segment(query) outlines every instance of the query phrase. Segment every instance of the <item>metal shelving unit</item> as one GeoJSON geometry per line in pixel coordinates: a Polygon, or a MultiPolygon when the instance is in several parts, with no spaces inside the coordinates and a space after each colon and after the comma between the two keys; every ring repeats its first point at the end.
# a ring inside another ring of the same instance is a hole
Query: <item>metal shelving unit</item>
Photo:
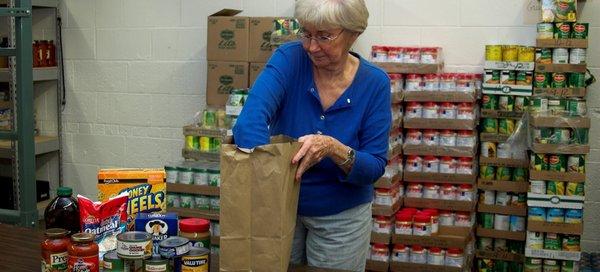
{"type": "MultiPolygon", "coordinates": [[[[15,196],[15,210],[0,209],[0,222],[30,227],[36,226],[40,217],[39,211],[42,204],[47,204],[48,200],[37,204],[36,191],[36,155],[44,154],[57,151],[59,163],[59,185],[61,180],[60,169],[60,136],[61,132],[60,115],[61,100],[59,87],[61,82],[60,74],[61,68],[60,60],[57,67],[32,68],[32,23],[33,9],[49,8],[54,10],[54,17],[58,18],[58,0],[0,0],[0,17],[8,16],[10,21],[9,48],[0,48],[0,56],[10,56],[9,68],[0,69],[0,82],[9,82],[11,101],[3,101],[2,106],[12,109],[12,131],[0,131],[0,158],[12,160],[13,166],[13,189],[15,196]],[[33,86],[35,81],[57,81],[57,98],[58,102],[57,111],[57,136],[35,136],[34,127],[34,101],[33,86]]],[[[57,59],[60,59],[60,45],[57,41],[57,59]]],[[[59,28],[56,33],[59,38],[59,28]]]]}

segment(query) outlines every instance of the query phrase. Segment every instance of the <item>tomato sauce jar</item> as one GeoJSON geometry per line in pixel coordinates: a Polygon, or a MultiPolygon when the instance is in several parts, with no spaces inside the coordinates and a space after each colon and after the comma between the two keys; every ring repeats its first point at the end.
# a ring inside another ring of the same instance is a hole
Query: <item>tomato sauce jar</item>
{"type": "Polygon", "coordinates": [[[69,240],[68,236],[68,231],[64,229],[60,228],[51,228],[46,230],[45,235],[46,239],[41,243],[42,255],[42,265],[43,271],[67,271],[68,252],[69,240]]]}
{"type": "Polygon", "coordinates": [[[77,233],[71,236],[71,243],[68,247],[68,271],[80,271],[99,272],[99,249],[98,245],[94,241],[95,235],[90,233],[77,233]]]}

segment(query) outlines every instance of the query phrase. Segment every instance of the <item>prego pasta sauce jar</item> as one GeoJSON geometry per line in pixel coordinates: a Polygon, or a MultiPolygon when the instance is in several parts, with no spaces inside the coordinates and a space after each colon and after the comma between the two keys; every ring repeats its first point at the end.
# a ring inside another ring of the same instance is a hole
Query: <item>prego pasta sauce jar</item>
{"type": "Polygon", "coordinates": [[[41,243],[42,255],[42,272],[58,272],[67,271],[68,252],[69,240],[68,236],[68,231],[64,229],[60,228],[52,228],[45,231],[46,239],[41,243]]]}

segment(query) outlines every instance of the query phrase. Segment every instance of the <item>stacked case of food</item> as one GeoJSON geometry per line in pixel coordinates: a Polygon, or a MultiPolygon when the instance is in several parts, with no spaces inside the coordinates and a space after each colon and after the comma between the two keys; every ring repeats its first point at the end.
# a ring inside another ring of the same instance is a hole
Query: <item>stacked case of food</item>
{"type": "Polygon", "coordinates": [[[371,258],[367,261],[367,269],[374,271],[388,271],[389,267],[389,254],[394,221],[394,213],[399,210],[402,203],[403,187],[401,183],[403,166],[402,161],[402,146],[403,142],[402,125],[403,112],[402,103],[403,74],[389,74],[391,83],[392,125],[389,141],[388,160],[384,175],[374,184],[375,188],[375,194],[373,204],[373,224],[371,236],[371,245],[370,250],[380,252],[379,257],[371,258]]]}
{"type": "Polygon", "coordinates": [[[499,271],[522,271],[524,258],[524,244],[526,233],[525,222],[527,212],[526,203],[526,195],[528,183],[528,161],[526,139],[526,130],[523,120],[531,96],[535,48],[530,46],[514,45],[487,45],[481,108],[480,153],[480,172],[477,186],[480,191],[478,210],[477,245],[478,268],[482,270],[493,269],[499,271]]]}
{"type": "Polygon", "coordinates": [[[530,187],[527,199],[528,209],[528,228],[525,254],[527,258],[525,266],[527,271],[577,271],[581,257],[580,236],[583,230],[582,218],[584,198],[585,164],[586,155],[590,150],[588,143],[588,132],[590,127],[585,98],[587,85],[592,83],[593,79],[586,80],[587,23],[576,22],[576,1],[563,1],[542,1],[542,11],[543,22],[538,24],[538,32],[534,90],[529,111],[529,141],[531,152],[530,187]]]}
{"type": "Polygon", "coordinates": [[[476,153],[477,140],[474,130],[476,126],[476,113],[474,105],[477,99],[477,75],[467,74],[440,73],[442,66],[441,49],[433,47],[429,48],[410,48],[373,46],[373,60],[391,74],[392,85],[403,86],[403,99],[405,103],[403,152],[405,156],[405,164],[403,177],[405,189],[404,208],[395,213],[392,225],[392,246],[388,247],[377,244],[372,245],[371,260],[390,261],[391,271],[404,271],[418,269],[444,269],[448,271],[461,271],[468,268],[472,259],[472,250],[469,245],[471,241],[475,206],[474,186],[477,168],[473,163],[476,153]]]}

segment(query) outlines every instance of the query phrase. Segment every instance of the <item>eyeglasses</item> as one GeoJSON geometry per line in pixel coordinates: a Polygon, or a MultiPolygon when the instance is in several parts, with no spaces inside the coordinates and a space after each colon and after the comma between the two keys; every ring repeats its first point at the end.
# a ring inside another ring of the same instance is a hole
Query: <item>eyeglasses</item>
{"type": "Polygon", "coordinates": [[[309,33],[308,33],[303,30],[298,31],[298,35],[301,39],[303,43],[310,43],[311,40],[315,40],[319,45],[328,44],[329,44],[339,37],[344,31],[344,29],[342,29],[338,34],[334,36],[326,35],[322,35],[314,36],[314,37],[309,33]]]}

